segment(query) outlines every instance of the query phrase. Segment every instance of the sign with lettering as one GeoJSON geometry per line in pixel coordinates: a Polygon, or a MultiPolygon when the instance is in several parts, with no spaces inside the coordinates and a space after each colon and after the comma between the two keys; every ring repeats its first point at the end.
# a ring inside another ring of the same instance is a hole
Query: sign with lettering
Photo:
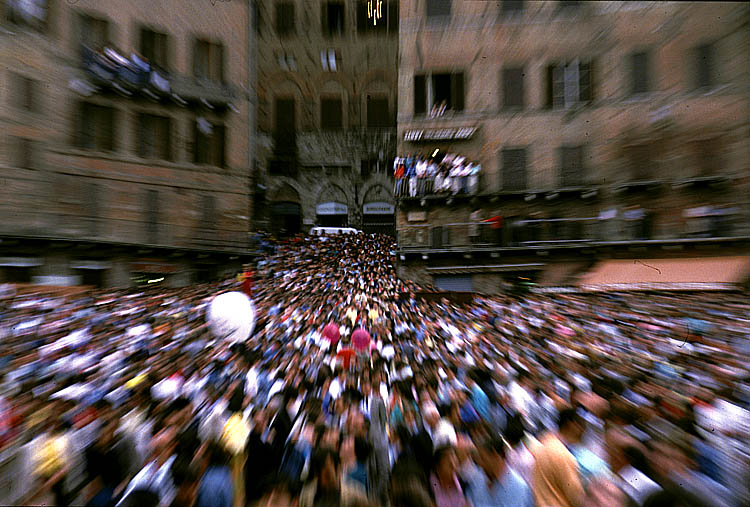
{"type": "Polygon", "coordinates": [[[322,203],[316,206],[316,213],[319,215],[344,215],[348,214],[348,209],[347,205],[341,203],[333,202],[328,202],[326,203],[322,203]]]}
{"type": "Polygon", "coordinates": [[[425,129],[413,130],[406,130],[404,134],[404,140],[410,142],[438,141],[453,140],[468,140],[473,136],[479,127],[459,127],[457,128],[425,129]]]}
{"type": "Polygon", "coordinates": [[[412,211],[407,213],[407,221],[410,222],[417,222],[426,221],[427,217],[427,213],[424,211],[412,211]]]}
{"type": "Polygon", "coordinates": [[[395,209],[393,205],[386,202],[371,202],[363,205],[363,213],[368,214],[393,214],[395,209]]]}
{"type": "Polygon", "coordinates": [[[166,274],[174,273],[178,272],[178,266],[173,264],[146,262],[139,262],[135,263],[130,263],[130,272],[137,273],[166,274]]]}

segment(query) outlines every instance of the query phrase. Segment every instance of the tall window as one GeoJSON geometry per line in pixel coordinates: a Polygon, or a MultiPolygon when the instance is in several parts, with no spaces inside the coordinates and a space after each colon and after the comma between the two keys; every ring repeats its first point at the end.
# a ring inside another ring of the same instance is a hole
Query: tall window
{"type": "Polygon", "coordinates": [[[276,3],[275,8],[276,34],[280,36],[287,36],[295,33],[295,6],[293,2],[287,1],[276,3]]]}
{"type": "Polygon", "coordinates": [[[207,79],[212,81],[221,82],[224,80],[224,52],[222,44],[202,39],[196,39],[194,43],[193,63],[194,67],[194,77],[207,79]]]}
{"type": "Polygon", "coordinates": [[[169,117],[165,117],[142,113],[138,115],[138,125],[137,140],[138,138],[137,152],[139,157],[154,159],[171,160],[171,121],[169,117]]]}
{"type": "Polygon", "coordinates": [[[650,75],[650,56],[648,52],[637,52],[630,55],[631,85],[631,95],[635,95],[649,92],[651,90],[650,75]]]}
{"type": "Polygon", "coordinates": [[[502,174],[503,178],[502,189],[510,191],[527,190],[526,148],[516,148],[514,149],[502,149],[501,154],[502,174]]]}
{"type": "Polygon", "coordinates": [[[225,127],[220,124],[215,124],[203,118],[199,118],[193,124],[193,162],[197,164],[205,164],[220,167],[225,167],[225,127]]]}
{"type": "Polygon", "coordinates": [[[295,116],[295,98],[275,98],[275,131],[284,133],[293,132],[296,130],[295,116]]]}
{"type": "Polygon", "coordinates": [[[393,125],[389,109],[388,97],[384,96],[375,96],[367,95],[367,127],[372,128],[377,128],[388,127],[393,125]]]}
{"type": "Polygon", "coordinates": [[[426,14],[428,18],[432,18],[449,17],[451,14],[451,0],[426,0],[426,14]]]}
{"type": "Polygon", "coordinates": [[[13,138],[16,151],[14,165],[21,168],[28,169],[37,169],[38,142],[36,142],[26,138],[15,137],[13,138]]]}
{"type": "Polygon", "coordinates": [[[147,239],[147,243],[152,244],[157,244],[159,241],[158,233],[159,213],[159,191],[150,189],[146,191],[145,202],[145,222],[147,239]]]}
{"type": "Polygon", "coordinates": [[[591,102],[594,98],[593,87],[593,61],[587,61],[575,60],[571,62],[554,64],[547,66],[547,106],[551,108],[563,108],[572,107],[579,104],[591,102]]]}
{"type": "Polygon", "coordinates": [[[694,49],[695,68],[695,88],[710,88],[716,84],[715,73],[715,47],[711,44],[705,44],[699,46],[694,49]]]}
{"type": "Polygon", "coordinates": [[[343,127],[342,108],[342,100],[339,98],[329,97],[327,98],[321,98],[321,128],[326,130],[339,129],[343,127]]]}
{"type": "Polygon", "coordinates": [[[525,9],[524,0],[503,0],[501,7],[501,12],[503,16],[507,16],[514,15],[521,13],[525,9]]]}
{"type": "Polygon", "coordinates": [[[340,67],[340,58],[335,49],[329,49],[327,50],[321,50],[320,54],[321,62],[322,67],[324,71],[329,72],[337,72],[340,67]]]}
{"type": "Polygon", "coordinates": [[[342,36],[345,30],[345,6],[343,2],[337,1],[328,1],[321,4],[322,10],[321,16],[322,22],[322,31],[324,35],[331,36],[342,36]]]}
{"type": "Polygon", "coordinates": [[[523,108],[524,104],[524,79],[525,75],[523,67],[515,67],[511,68],[504,68],[502,71],[503,102],[502,107],[506,109],[519,108],[523,108]]]}
{"type": "Polygon", "coordinates": [[[151,64],[164,69],[168,68],[168,39],[167,34],[158,32],[147,28],[142,28],[140,32],[140,52],[151,64]]]}
{"type": "Polygon", "coordinates": [[[214,228],[216,224],[216,198],[214,195],[210,195],[206,194],[208,195],[203,195],[202,202],[202,227],[209,229],[214,228]]]}
{"type": "Polygon", "coordinates": [[[106,19],[93,17],[85,14],[81,14],[78,19],[79,36],[79,40],[81,44],[91,49],[96,50],[101,49],[109,43],[109,23],[106,19]]]}
{"type": "Polygon", "coordinates": [[[582,186],[584,182],[584,150],[583,146],[564,146],[560,148],[561,187],[571,187],[582,186]]]}
{"type": "Polygon", "coordinates": [[[13,95],[12,102],[15,107],[31,112],[37,112],[39,108],[38,92],[39,84],[37,80],[15,73],[11,73],[12,84],[13,88],[13,95]]]}
{"type": "Polygon", "coordinates": [[[634,180],[647,180],[653,177],[653,165],[651,153],[651,146],[648,144],[638,144],[636,145],[632,145],[627,148],[627,157],[630,168],[631,178],[634,180]]]}
{"type": "Polygon", "coordinates": [[[434,114],[436,110],[455,111],[464,111],[464,75],[461,71],[456,73],[420,74],[414,76],[414,91],[415,115],[430,113],[434,114]]]}
{"type": "Polygon", "coordinates": [[[85,102],[81,102],[78,106],[76,117],[75,146],[79,148],[103,151],[115,151],[115,120],[116,114],[114,108],[85,102]]]}

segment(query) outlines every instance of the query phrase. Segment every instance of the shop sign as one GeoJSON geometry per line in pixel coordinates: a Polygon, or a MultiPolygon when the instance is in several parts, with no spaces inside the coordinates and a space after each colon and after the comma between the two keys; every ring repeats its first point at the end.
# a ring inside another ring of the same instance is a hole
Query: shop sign
{"type": "Polygon", "coordinates": [[[316,206],[316,213],[319,215],[344,215],[348,214],[348,207],[344,204],[339,203],[335,202],[328,202],[326,203],[322,203],[316,206]]]}
{"type": "Polygon", "coordinates": [[[467,140],[471,138],[478,129],[478,127],[461,127],[457,128],[428,129],[410,130],[405,131],[404,140],[409,142],[432,141],[461,140],[467,140]]]}
{"type": "Polygon", "coordinates": [[[393,214],[395,209],[393,205],[386,202],[373,202],[364,204],[363,209],[363,214],[393,214]]]}

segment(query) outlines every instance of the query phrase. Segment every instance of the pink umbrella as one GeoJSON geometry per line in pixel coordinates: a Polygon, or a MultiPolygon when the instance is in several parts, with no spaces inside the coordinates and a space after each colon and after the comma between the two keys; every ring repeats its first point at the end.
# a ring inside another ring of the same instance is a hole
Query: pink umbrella
{"type": "Polygon", "coordinates": [[[333,344],[337,343],[339,339],[340,335],[339,328],[335,323],[331,322],[324,327],[323,331],[323,335],[327,340],[333,344]]]}
{"type": "Polygon", "coordinates": [[[352,337],[352,342],[354,346],[357,350],[363,351],[368,349],[371,339],[370,335],[365,329],[359,328],[353,332],[352,337]]]}

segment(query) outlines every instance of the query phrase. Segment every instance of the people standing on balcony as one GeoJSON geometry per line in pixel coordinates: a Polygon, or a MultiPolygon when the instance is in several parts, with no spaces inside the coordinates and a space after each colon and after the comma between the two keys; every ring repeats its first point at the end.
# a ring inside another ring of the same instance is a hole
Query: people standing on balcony
{"type": "Polygon", "coordinates": [[[481,166],[478,161],[471,164],[471,171],[469,175],[468,182],[468,193],[472,195],[476,194],[478,190],[478,186],[479,174],[481,170],[481,166]]]}
{"type": "Polygon", "coordinates": [[[430,159],[425,176],[425,182],[424,195],[430,195],[435,193],[434,184],[435,179],[438,169],[438,165],[435,161],[435,159],[430,159]]]}
{"type": "Polygon", "coordinates": [[[394,173],[395,181],[394,192],[396,196],[400,196],[402,192],[402,186],[404,177],[405,167],[405,158],[401,157],[397,157],[394,161],[394,173]]]}
{"type": "Polygon", "coordinates": [[[409,158],[407,163],[406,170],[406,178],[408,179],[409,191],[409,196],[415,197],[417,192],[417,183],[416,170],[417,160],[421,157],[417,156],[416,158],[409,158]]]}
{"type": "Polygon", "coordinates": [[[424,158],[420,157],[419,161],[416,164],[416,183],[417,195],[421,196],[425,194],[424,189],[425,189],[424,182],[428,164],[424,158]]]}

